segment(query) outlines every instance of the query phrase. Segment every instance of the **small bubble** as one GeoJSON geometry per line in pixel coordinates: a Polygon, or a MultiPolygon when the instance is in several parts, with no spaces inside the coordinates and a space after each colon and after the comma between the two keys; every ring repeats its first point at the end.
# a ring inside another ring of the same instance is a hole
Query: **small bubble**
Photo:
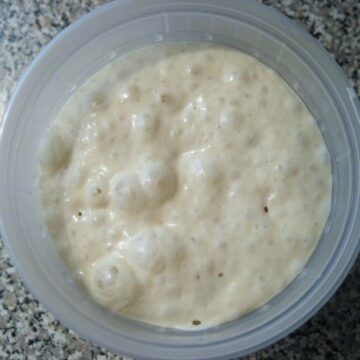
{"type": "Polygon", "coordinates": [[[267,101],[263,98],[261,98],[259,102],[259,106],[262,107],[266,107],[267,105],[267,101]]]}
{"type": "Polygon", "coordinates": [[[119,272],[118,268],[116,266],[112,266],[110,269],[111,274],[114,276],[116,276],[119,272]]]}
{"type": "Polygon", "coordinates": [[[201,73],[201,69],[202,70],[200,65],[197,65],[191,64],[186,67],[186,71],[188,74],[195,75],[199,75],[201,73]]]}
{"type": "Polygon", "coordinates": [[[171,103],[172,98],[173,97],[169,94],[164,93],[160,95],[159,99],[161,103],[171,103]]]}

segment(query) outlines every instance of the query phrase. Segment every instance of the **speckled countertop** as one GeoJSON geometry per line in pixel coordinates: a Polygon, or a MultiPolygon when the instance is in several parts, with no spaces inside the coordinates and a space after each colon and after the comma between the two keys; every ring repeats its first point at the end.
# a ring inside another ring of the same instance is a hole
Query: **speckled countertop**
{"type": "MultiPolygon", "coordinates": [[[[31,296],[19,278],[0,239],[0,359],[122,359],[121,357],[110,353],[104,349],[80,339],[76,334],[62,325],[31,296]]],[[[105,1],[99,0],[0,0],[0,119],[12,88],[19,75],[44,45],[50,41],[58,32],[79,17],[105,1]]],[[[338,359],[345,360],[360,359],[360,263],[359,258],[349,275],[336,294],[318,314],[291,335],[268,348],[246,357],[246,360],[265,359],[320,359],[338,359]]],[[[264,2],[299,22],[317,38],[335,58],[351,80],[358,94],[360,90],[360,2],[356,0],[265,0],[264,2]]]]}

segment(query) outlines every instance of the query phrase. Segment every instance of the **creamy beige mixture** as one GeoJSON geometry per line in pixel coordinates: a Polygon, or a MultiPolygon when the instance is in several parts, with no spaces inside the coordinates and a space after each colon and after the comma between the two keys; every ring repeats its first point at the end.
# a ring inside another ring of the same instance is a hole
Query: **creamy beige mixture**
{"type": "Polygon", "coordinates": [[[315,121],[300,99],[276,73],[253,58],[235,50],[207,45],[158,45],[136,52],[109,65],[79,89],[67,103],[48,131],[40,151],[40,185],[44,214],[49,230],[66,262],[78,276],[95,300],[104,306],[127,317],[162,326],[187,329],[207,327],[235,319],[266,302],[280,291],[300,272],[317,244],[329,212],[331,187],[330,163],[327,150],[315,121]]]}

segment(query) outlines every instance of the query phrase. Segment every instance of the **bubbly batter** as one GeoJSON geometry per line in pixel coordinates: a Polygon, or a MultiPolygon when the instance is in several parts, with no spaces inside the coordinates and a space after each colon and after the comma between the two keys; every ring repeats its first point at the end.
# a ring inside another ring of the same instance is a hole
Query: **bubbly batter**
{"type": "Polygon", "coordinates": [[[263,304],[279,292],[301,271],[318,242],[330,209],[331,179],[329,156],[320,132],[311,114],[290,87],[272,70],[253,58],[235,50],[214,45],[166,44],[137,51],[110,64],[75,92],[51,126],[40,148],[40,187],[45,220],[63,258],[98,303],[125,316],[145,322],[173,328],[196,329],[220,324],[239,317],[263,304]]]}

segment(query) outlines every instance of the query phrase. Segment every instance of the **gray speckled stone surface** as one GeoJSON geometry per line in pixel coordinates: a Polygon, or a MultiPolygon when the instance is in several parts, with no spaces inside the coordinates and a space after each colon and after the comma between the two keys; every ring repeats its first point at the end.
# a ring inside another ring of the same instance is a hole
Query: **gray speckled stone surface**
{"type": "MultiPolygon", "coordinates": [[[[16,273],[1,240],[0,243],[0,359],[121,359],[121,358],[83,340],[70,330],[64,327],[33,298],[26,289],[16,273]]],[[[58,32],[79,17],[105,1],[99,0],[67,0],[63,1],[39,0],[0,0],[0,117],[13,86],[19,75],[44,45],[50,41],[58,32]]],[[[360,359],[360,263],[358,259],[350,274],[335,295],[322,310],[309,321],[289,336],[264,350],[248,356],[246,360],[265,359],[319,359],[338,359],[345,360],[360,359]]],[[[353,83],[358,94],[360,87],[360,2],[356,0],[301,0],[264,0],[263,2],[276,8],[286,15],[300,23],[314,35],[336,59],[353,83]]]]}

